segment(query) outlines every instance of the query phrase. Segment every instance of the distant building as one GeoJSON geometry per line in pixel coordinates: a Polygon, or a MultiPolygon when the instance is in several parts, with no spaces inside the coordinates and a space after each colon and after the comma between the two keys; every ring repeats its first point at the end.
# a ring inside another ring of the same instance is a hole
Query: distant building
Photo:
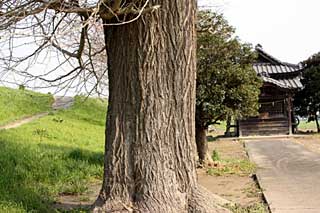
{"type": "Polygon", "coordinates": [[[301,80],[302,72],[302,66],[283,62],[270,55],[263,50],[261,45],[256,45],[256,51],[258,55],[257,61],[252,65],[258,76],[262,77],[263,83],[259,100],[260,107],[259,112],[259,116],[240,120],[238,123],[238,132],[239,136],[270,135],[291,134],[294,123],[292,99],[296,91],[302,88],[301,80]]]}

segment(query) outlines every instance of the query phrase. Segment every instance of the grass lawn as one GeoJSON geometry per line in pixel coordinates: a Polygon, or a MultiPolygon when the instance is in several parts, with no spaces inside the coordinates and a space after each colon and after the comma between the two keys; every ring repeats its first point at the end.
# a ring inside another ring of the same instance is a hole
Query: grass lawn
{"type": "MultiPolygon", "coordinates": [[[[210,164],[210,165],[206,173],[210,175],[221,176],[233,175],[242,176],[249,176],[255,173],[256,171],[256,165],[250,161],[246,154],[245,155],[244,150],[237,153],[233,150],[232,144],[222,145],[218,145],[217,146],[218,142],[213,142],[213,144],[210,144],[211,149],[209,149],[211,152],[211,157],[213,161],[213,165],[210,164]],[[219,149],[221,149],[223,154],[221,157],[219,149]],[[212,147],[216,147],[214,146],[218,147],[211,151],[212,147]],[[227,150],[231,148],[229,151],[229,154],[227,150]],[[232,156],[227,156],[230,155],[232,156]]],[[[242,144],[238,147],[242,146],[241,149],[243,149],[243,146],[242,142],[238,142],[237,143],[242,144]]],[[[228,143],[236,143],[237,142],[230,142],[228,143]]]]}
{"type": "Polygon", "coordinates": [[[312,131],[317,132],[316,122],[314,121],[308,122],[304,120],[305,121],[300,121],[300,123],[298,127],[298,130],[305,131],[312,131]]]}
{"type": "Polygon", "coordinates": [[[0,87],[0,125],[2,125],[20,118],[30,115],[36,114],[36,113],[49,111],[51,108],[51,104],[53,103],[53,99],[52,95],[38,93],[26,90],[20,90],[12,89],[4,87],[0,87]]]}
{"type": "MultiPolygon", "coordinates": [[[[90,191],[90,186],[100,184],[102,179],[103,169],[104,133],[107,102],[97,99],[89,99],[84,102],[84,97],[76,97],[74,105],[70,109],[59,111],[55,114],[51,113],[45,117],[15,129],[5,130],[0,130],[0,213],[17,213],[36,212],[43,213],[60,212],[53,208],[55,202],[61,198],[71,195],[85,199],[86,192],[90,191]]],[[[229,143],[225,143],[225,149],[232,158],[226,158],[223,151],[218,150],[216,154],[212,154],[218,165],[210,168],[204,175],[218,185],[215,177],[221,179],[221,184],[229,180],[231,185],[237,185],[231,190],[239,190],[237,179],[241,179],[244,185],[239,188],[246,190],[253,187],[247,183],[252,183],[248,175],[254,172],[255,166],[248,161],[240,144],[236,144],[232,149],[228,149],[229,143]]],[[[31,113],[49,110],[52,99],[50,95],[42,95],[27,91],[13,91],[8,89],[6,93],[16,93],[16,97],[19,103],[28,106],[32,103],[36,108],[18,115],[23,116],[31,113]],[[32,99],[23,101],[25,96],[32,99]],[[34,97],[43,97],[38,99],[34,97]]],[[[230,207],[233,212],[262,212],[263,204],[254,202],[253,205],[243,207],[239,206],[230,207]]],[[[0,114],[6,114],[9,109],[0,107],[0,114]]],[[[227,186],[222,186],[221,193],[225,193],[227,186]]],[[[246,197],[245,192],[237,191],[239,195],[246,197]]],[[[2,95],[0,100],[10,100],[2,95]]],[[[19,111],[18,107],[10,112],[19,111]]],[[[11,121],[20,117],[15,117],[11,117],[11,121]]],[[[83,212],[79,209],[71,212],[83,212]]],[[[245,198],[248,202],[252,198],[245,198]]],[[[0,88],[0,92],[5,89],[0,88]]],[[[222,123],[221,132],[224,125],[222,123]]]]}
{"type": "Polygon", "coordinates": [[[254,173],[256,169],[256,165],[251,162],[247,159],[220,159],[215,161],[215,165],[208,169],[207,173],[210,175],[222,176],[227,175],[249,176],[254,173]]]}
{"type": "MultiPolygon", "coordinates": [[[[89,183],[95,182],[98,179],[102,180],[103,167],[104,131],[107,102],[96,99],[88,99],[85,103],[83,97],[76,97],[74,106],[68,110],[60,111],[55,114],[51,114],[38,120],[15,129],[5,130],[0,131],[0,212],[57,212],[51,208],[58,195],[75,194],[80,194],[86,191],[89,183]]],[[[44,106],[52,100],[47,96],[42,96],[47,101],[41,101],[44,105],[27,112],[42,111],[47,108],[44,106]]],[[[33,96],[35,93],[27,92],[22,92],[29,96],[42,98],[40,96],[33,96]]],[[[26,101],[25,104],[30,103],[26,101]]]]}
{"type": "Polygon", "coordinates": [[[256,165],[249,161],[243,142],[238,140],[227,140],[221,139],[217,141],[209,143],[209,152],[211,153],[211,157],[214,162],[209,164],[198,170],[199,178],[199,182],[209,190],[230,201],[231,201],[237,205],[231,206],[225,206],[232,211],[230,212],[239,213],[267,213],[269,212],[266,205],[263,200],[262,196],[262,192],[257,183],[254,177],[256,169],[256,165]]]}

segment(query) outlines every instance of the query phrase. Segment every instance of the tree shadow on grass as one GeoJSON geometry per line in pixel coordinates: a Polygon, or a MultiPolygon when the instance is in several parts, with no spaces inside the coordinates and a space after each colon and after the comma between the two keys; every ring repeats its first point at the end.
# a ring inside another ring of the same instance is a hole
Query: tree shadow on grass
{"type": "Polygon", "coordinates": [[[84,149],[53,145],[49,144],[26,144],[14,142],[14,139],[6,141],[0,139],[0,213],[9,206],[13,206],[17,210],[40,212],[54,212],[53,205],[55,201],[55,197],[61,192],[58,190],[64,190],[65,185],[74,185],[78,186],[86,183],[84,179],[89,179],[92,173],[101,173],[103,162],[103,152],[93,152],[84,149]]]}
{"type": "Polygon", "coordinates": [[[0,205],[0,212],[4,209],[9,208],[13,209],[17,211],[22,210],[30,211],[35,210],[38,212],[49,212],[48,205],[53,200],[49,197],[45,195],[49,192],[40,187],[30,183],[27,179],[31,176],[29,172],[32,165],[29,165],[28,159],[32,158],[32,153],[27,150],[20,148],[17,144],[0,141],[0,147],[1,145],[0,154],[0,205]]]}
{"type": "Polygon", "coordinates": [[[77,147],[57,146],[49,144],[38,144],[40,145],[37,145],[43,149],[47,149],[54,150],[58,152],[63,152],[66,159],[70,159],[80,161],[88,162],[89,164],[93,164],[103,166],[104,160],[104,153],[102,152],[96,152],[90,151],[86,149],[77,148],[77,147]]]}
{"type": "Polygon", "coordinates": [[[81,149],[77,148],[69,152],[68,156],[70,159],[77,160],[86,161],[91,164],[95,164],[100,165],[102,166],[104,162],[104,154],[101,152],[89,152],[86,150],[81,149]]]}

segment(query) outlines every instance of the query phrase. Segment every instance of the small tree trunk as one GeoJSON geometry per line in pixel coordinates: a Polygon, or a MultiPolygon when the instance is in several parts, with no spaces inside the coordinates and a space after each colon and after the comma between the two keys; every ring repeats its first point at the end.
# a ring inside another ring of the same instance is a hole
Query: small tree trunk
{"type": "Polygon", "coordinates": [[[109,89],[109,101],[107,119],[105,160],[103,185],[99,196],[94,206],[94,212],[151,212],[155,213],[166,212],[225,212],[220,208],[216,206],[214,200],[200,189],[197,184],[196,168],[195,125],[195,81],[196,77],[195,18],[196,5],[194,0],[183,1],[179,0],[151,0],[149,4],[162,6],[154,13],[145,15],[135,22],[120,26],[105,26],[106,43],[108,55],[109,89]]]}
{"type": "Polygon", "coordinates": [[[231,125],[231,116],[227,116],[226,127],[225,137],[226,136],[230,136],[231,135],[230,131],[231,125]]]}
{"type": "Polygon", "coordinates": [[[207,128],[200,126],[196,125],[196,138],[197,150],[200,164],[202,164],[207,160],[208,152],[207,132],[207,128]]]}
{"type": "Polygon", "coordinates": [[[315,119],[317,127],[317,132],[320,133],[320,128],[318,118],[318,116],[315,112],[315,119]]]}

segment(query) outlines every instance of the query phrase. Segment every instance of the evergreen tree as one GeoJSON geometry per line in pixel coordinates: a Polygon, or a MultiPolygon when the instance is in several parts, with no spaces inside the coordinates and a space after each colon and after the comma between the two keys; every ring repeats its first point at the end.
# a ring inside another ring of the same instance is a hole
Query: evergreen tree
{"type": "Polygon", "coordinates": [[[237,119],[247,116],[256,115],[259,107],[258,102],[261,84],[261,80],[257,76],[252,66],[255,59],[255,55],[250,45],[241,43],[238,38],[234,36],[234,28],[229,25],[222,15],[208,11],[201,11],[198,15],[198,22],[197,27],[198,35],[197,40],[198,48],[197,57],[198,61],[197,68],[196,105],[196,140],[200,162],[205,160],[207,151],[206,132],[209,125],[214,124],[231,116],[237,119]]]}
{"type": "Polygon", "coordinates": [[[320,132],[320,129],[318,119],[318,113],[320,109],[320,53],[318,53],[303,62],[305,69],[303,73],[302,79],[301,81],[303,85],[303,89],[298,92],[295,97],[294,103],[295,109],[296,114],[302,116],[307,116],[309,121],[316,121],[317,131],[320,132]]]}

